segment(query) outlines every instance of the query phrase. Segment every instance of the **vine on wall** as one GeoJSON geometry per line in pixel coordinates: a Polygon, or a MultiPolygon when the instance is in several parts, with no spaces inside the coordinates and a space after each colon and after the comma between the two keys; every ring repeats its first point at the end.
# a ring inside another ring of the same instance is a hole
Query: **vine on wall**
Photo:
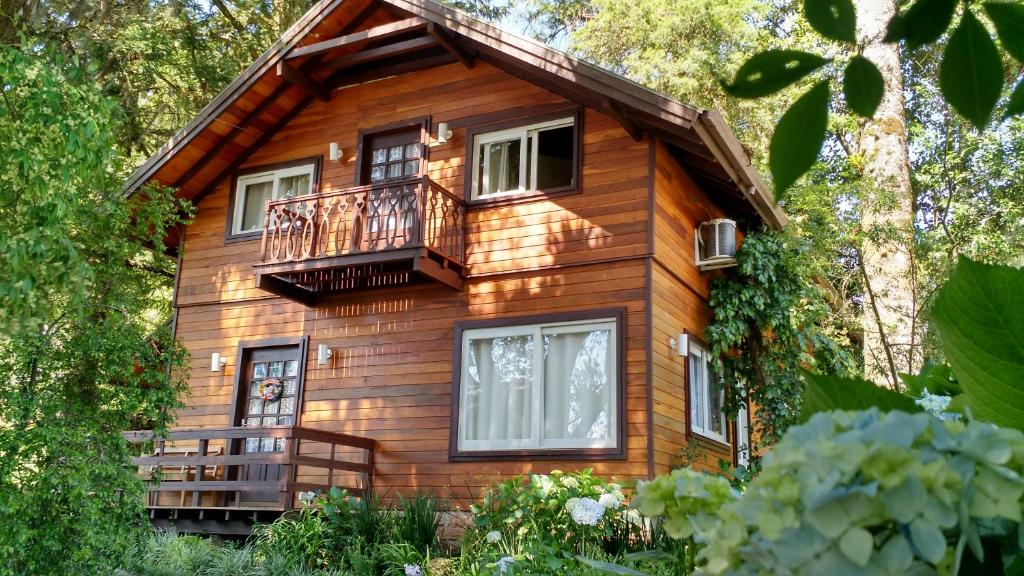
{"type": "Polygon", "coordinates": [[[804,385],[802,370],[813,367],[820,372],[846,374],[857,373],[855,356],[829,335],[823,325],[827,323],[828,307],[819,291],[809,281],[801,265],[802,249],[797,240],[782,233],[762,231],[749,233],[737,253],[737,265],[712,282],[709,303],[715,315],[705,334],[714,354],[722,358],[727,382],[737,383],[727,389],[726,411],[734,417],[741,401],[747,399],[753,406],[754,444],[752,452],[772,444],[799,415],[804,385]]]}

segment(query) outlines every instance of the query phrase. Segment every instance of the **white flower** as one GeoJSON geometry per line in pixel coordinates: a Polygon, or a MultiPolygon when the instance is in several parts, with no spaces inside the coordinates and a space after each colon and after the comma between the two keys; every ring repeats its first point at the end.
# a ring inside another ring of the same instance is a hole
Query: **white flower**
{"type": "Polygon", "coordinates": [[[595,526],[602,520],[605,510],[605,506],[590,498],[581,498],[570,512],[573,519],[577,524],[589,526],[595,526]]]}
{"type": "Polygon", "coordinates": [[[299,501],[305,504],[309,504],[315,499],[316,495],[312,490],[307,492],[299,492],[298,497],[299,501]]]}
{"type": "Polygon", "coordinates": [[[603,508],[610,509],[617,509],[621,506],[621,501],[617,498],[615,494],[609,493],[600,495],[598,502],[603,508]]]}
{"type": "Polygon", "coordinates": [[[579,488],[579,483],[577,479],[571,476],[567,476],[562,479],[562,484],[567,488],[579,488]]]}
{"type": "Polygon", "coordinates": [[[541,490],[542,494],[546,497],[554,486],[554,482],[546,475],[533,475],[533,483],[537,485],[541,490]]]}
{"type": "Polygon", "coordinates": [[[485,537],[487,542],[492,544],[500,542],[502,540],[502,536],[501,532],[497,531],[489,531],[485,537]]]}
{"type": "Polygon", "coordinates": [[[506,573],[508,569],[515,561],[513,557],[509,556],[505,556],[496,562],[496,566],[500,569],[500,573],[506,573]]]}
{"type": "Polygon", "coordinates": [[[566,511],[571,514],[576,507],[580,503],[580,498],[574,497],[566,501],[565,507],[566,511]]]}
{"type": "Polygon", "coordinates": [[[951,403],[952,397],[943,395],[934,395],[929,392],[927,388],[923,388],[922,397],[915,400],[915,404],[923,408],[925,411],[941,420],[955,420],[959,419],[959,415],[952,413],[947,413],[946,411],[951,403]]]}
{"type": "Polygon", "coordinates": [[[405,576],[422,576],[423,574],[422,570],[419,565],[411,564],[404,564],[404,572],[405,576]]]}
{"type": "Polygon", "coordinates": [[[643,526],[643,519],[641,515],[637,510],[633,509],[628,509],[625,514],[626,520],[630,523],[636,526],[643,526]]]}

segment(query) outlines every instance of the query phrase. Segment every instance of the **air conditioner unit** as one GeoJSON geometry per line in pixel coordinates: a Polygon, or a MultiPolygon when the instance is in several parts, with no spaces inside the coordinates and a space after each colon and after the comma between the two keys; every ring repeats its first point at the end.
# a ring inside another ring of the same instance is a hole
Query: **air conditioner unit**
{"type": "Polygon", "coordinates": [[[735,266],[736,262],[735,256],[737,247],[737,227],[736,222],[730,219],[715,219],[700,224],[696,230],[695,239],[695,257],[698,268],[703,271],[735,266]]]}

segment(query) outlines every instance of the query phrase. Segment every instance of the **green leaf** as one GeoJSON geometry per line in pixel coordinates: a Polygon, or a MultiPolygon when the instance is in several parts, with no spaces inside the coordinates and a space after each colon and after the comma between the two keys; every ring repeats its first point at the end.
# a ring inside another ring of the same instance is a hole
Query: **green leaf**
{"type": "Polygon", "coordinates": [[[861,567],[866,567],[871,557],[873,549],[873,538],[870,532],[860,527],[850,527],[843,535],[838,544],[841,552],[850,560],[861,567]]]}
{"type": "Polygon", "coordinates": [[[592,559],[579,555],[575,558],[580,562],[586,565],[601,571],[616,574],[628,576],[646,576],[644,573],[619,565],[592,559]]]}
{"type": "Polygon", "coordinates": [[[731,95],[740,98],[760,98],[774,93],[797,81],[824,65],[828,60],[817,55],[795,50],[771,50],[755,54],[743,64],[737,72],[734,82],[730,85],[724,85],[724,89],[731,95]]]}
{"type": "Polygon", "coordinates": [[[806,386],[800,421],[805,421],[818,412],[837,410],[862,410],[877,406],[882,411],[901,410],[907,412],[920,412],[921,408],[910,398],[861,379],[846,378],[830,375],[821,375],[805,372],[806,386]]]}
{"type": "Polygon", "coordinates": [[[1007,106],[1004,116],[1004,118],[1008,118],[1014,116],[1024,113],[1024,80],[1022,80],[1016,87],[1010,97],[1007,106]]]}
{"type": "Polygon", "coordinates": [[[932,394],[940,395],[955,396],[961,393],[961,389],[949,365],[944,363],[939,363],[929,360],[924,363],[918,375],[911,375],[902,373],[898,374],[906,386],[906,394],[915,397],[921,396],[925,388],[932,394]]]}
{"type": "Polygon", "coordinates": [[[1024,5],[1017,3],[985,3],[984,7],[986,12],[993,23],[1003,47],[1009,54],[1019,62],[1024,63],[1024,5]]]}
{"type": "Polygon", "coordinates": [[[884,79],[874,64],[862,56],[858,55],[852,58],[845,68],[843,80],[843,89],[847,103],[852,111],[863,117],[868,118],[873,116],[882,99],[884,90],[884,79]]]}
{"type": "Polygon", "coordinates": [[[953,274],[939,292],[933,307],[932,318],[939,332],[945,354],[963,389],[962,400],[977,418],[1007,427],[1024,428],[1024,297],[1024,270],[1003,266],[988,265],[961,258],[953,274]]]}
{"type": "Polygon", "coordinates": [[[970,11],[966,11],[947,45],[940,68],[939,78],[941,91],[948,102],[980,131],[988,122],[1003,89],[1003,71],[1000,57],[993,41],[985,28],[970,11]]]}
{"type": "Polygon", "coordinates": [[[856,39],[855,24],[855,9],[851,0],[804,0],[804,7],[805,16],[812,28],[824,37],[843,42],[854,43],[856,39]]]}
{"type": "Polygon", "coordinates": [[[948,28],[952,20],[958,0],[917,0],[904,14],[895,16],[890,22],[885,40],[889,42],[906,41],[907,47],[913,49],[936,41],[948,28]]]}
{"type": "Polygon", "coordinates": [[[778,196],[783,196],[787,189],[814,164],[825,140],[827,127],[829,96],[829,88],[828,81],[819,83],[797,100],[781,118],[772,135],[769,153],[769,164],[778,196]]]}

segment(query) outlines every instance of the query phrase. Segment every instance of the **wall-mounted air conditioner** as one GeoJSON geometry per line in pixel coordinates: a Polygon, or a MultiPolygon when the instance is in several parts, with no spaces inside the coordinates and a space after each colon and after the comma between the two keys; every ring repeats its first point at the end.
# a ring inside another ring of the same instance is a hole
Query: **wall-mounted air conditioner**
{"type": "Polygon", "coordinates": [[[715,219],[699,224],[695,234],[695,257],[698,268],[703,271],[735,266],[736,262],[735,256],[737,247],[737,227],[736,222],[730,219],[715,219]]]}

